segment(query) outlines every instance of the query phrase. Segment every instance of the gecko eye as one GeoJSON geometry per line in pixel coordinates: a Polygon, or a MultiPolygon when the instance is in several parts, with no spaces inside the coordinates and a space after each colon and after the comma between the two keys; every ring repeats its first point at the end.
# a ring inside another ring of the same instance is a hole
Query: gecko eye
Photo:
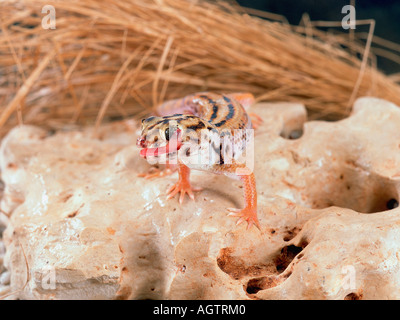
{"type": "Polygon", "coordinates": [[[165,131],[165,137],[168,142],[170,138],[170,133],[169,126],[165,131]]]}
{"type": "Polygon", "coordinates": [[[166,140],[169,141],[172,137],[177,131],[178,130],[180,129],[174,126],[170,127],[170,126],[165,129],[164,134],[166,140]]]}

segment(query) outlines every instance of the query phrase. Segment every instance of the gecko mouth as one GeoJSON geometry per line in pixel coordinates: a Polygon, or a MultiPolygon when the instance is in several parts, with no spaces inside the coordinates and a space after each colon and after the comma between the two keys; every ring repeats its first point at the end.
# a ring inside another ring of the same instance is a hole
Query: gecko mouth
{"type": "Polygon", "coordinates": [[[140,156],[145,159],[150,156],[151,157],[156,157],[160,155],[166,154],[170,154],[179,150],[182,144],[180,141],[176,141],[172,142],[168,142],[168,144],[162,147],[152,148],[144,148],[140,150],[140,156]]]}
{"type": "MultiPolygon", "coordinates": [[[[158,157],[159,155],[170,154],[179,150],[182,145],[181,138],[180,140],[181,133],[179,129],[178,129],[167,143],[165,146],[152,148],[143,148],[140,152],[140,156],[145,159],[148,157],[158,157]]],[[[142,145],[144,146],[143,140],[137,145],[142,145]]]]}

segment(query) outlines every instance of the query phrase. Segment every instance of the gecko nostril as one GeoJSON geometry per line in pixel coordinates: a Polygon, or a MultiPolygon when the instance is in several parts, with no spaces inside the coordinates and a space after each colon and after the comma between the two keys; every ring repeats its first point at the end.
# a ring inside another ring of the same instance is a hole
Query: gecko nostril
{"type": "Polygon", "coordinates": [[[140,137],[137,139],[136,145],[139,147],[144,148],[145,148],[145,139],[144,139],[140,137]]]}

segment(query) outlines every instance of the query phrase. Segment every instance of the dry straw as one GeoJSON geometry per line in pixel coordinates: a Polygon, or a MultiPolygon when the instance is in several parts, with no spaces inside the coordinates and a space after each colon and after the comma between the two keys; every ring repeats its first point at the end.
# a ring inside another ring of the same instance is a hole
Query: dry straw
{"type": "MultiPolygon", "coordinates": [[[[365,43],[354,40],[354,33],[335,34],[319,30],[306,18],[301,26],[291,27],[284,21],[270,21],[247,14],[244,9],[231,3],[179,0],[56,0],[1,1],[0,6],[0,136],[19,123],[35,124],[56,128],[67,128],[72,125],[99,124],[104,121],[149,113],[153,107],[165,99],[174,98],[196,91],[210,90],[220,92],[245,91],[254,93],[258,100],[303,102],[314,117],[340,118],[349,113],[349,107],[357,96],[374,95],[400,104],[400,88],[393,78],[387,77],[375,69],[376,58],[369,49],[372,32],[365,43]],[[53,5],[56,11],[56,29],[43,29],[42,24],[44,5],[53,5]]],[[[391,54],[398,60],[398,55],[381,48],[381,53],[391,54]]],[[[274,19],[280,16],[268,15],[274,19]]]]}

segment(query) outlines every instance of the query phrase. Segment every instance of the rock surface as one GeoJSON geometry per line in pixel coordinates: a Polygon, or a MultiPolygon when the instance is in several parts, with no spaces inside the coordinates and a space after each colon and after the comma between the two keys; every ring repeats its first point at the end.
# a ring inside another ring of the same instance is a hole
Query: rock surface
{"type": "Polygon", "coordinates": [[[136,175],[151,168],[140,156],[135,144],[138,126],[133,120],[106,125],[95,134],[93,129],[49,134],[38,127],[24,126],[13,129],[2,142],[0,153],[0,166],[5,187],[1,210],[7,227],[3,234],[6,247],[4,281],[9,281],[12,297],[24,299],[400,299],[400,211],[398,207],[400,180],[400,109],[387,101],[363,97],[357,101],[349,118],[337,122],[307,121],[305,107],[297,104],[257,104],[252,110],[264,118],[264,123],[255,134],[255,173],[257,181],[260,231],[254,227],[247,232],[245,223],[236,227],[236,219],[227,216],[226,207],[243,207],[241,183],[227,177],[192,171],[192,184],[203,188],[192,202],[187,197],[181,207],[176,198],[166,201],[166,189],[177,180],[177,173],[160,179],[146,180],[136,175]]]}

